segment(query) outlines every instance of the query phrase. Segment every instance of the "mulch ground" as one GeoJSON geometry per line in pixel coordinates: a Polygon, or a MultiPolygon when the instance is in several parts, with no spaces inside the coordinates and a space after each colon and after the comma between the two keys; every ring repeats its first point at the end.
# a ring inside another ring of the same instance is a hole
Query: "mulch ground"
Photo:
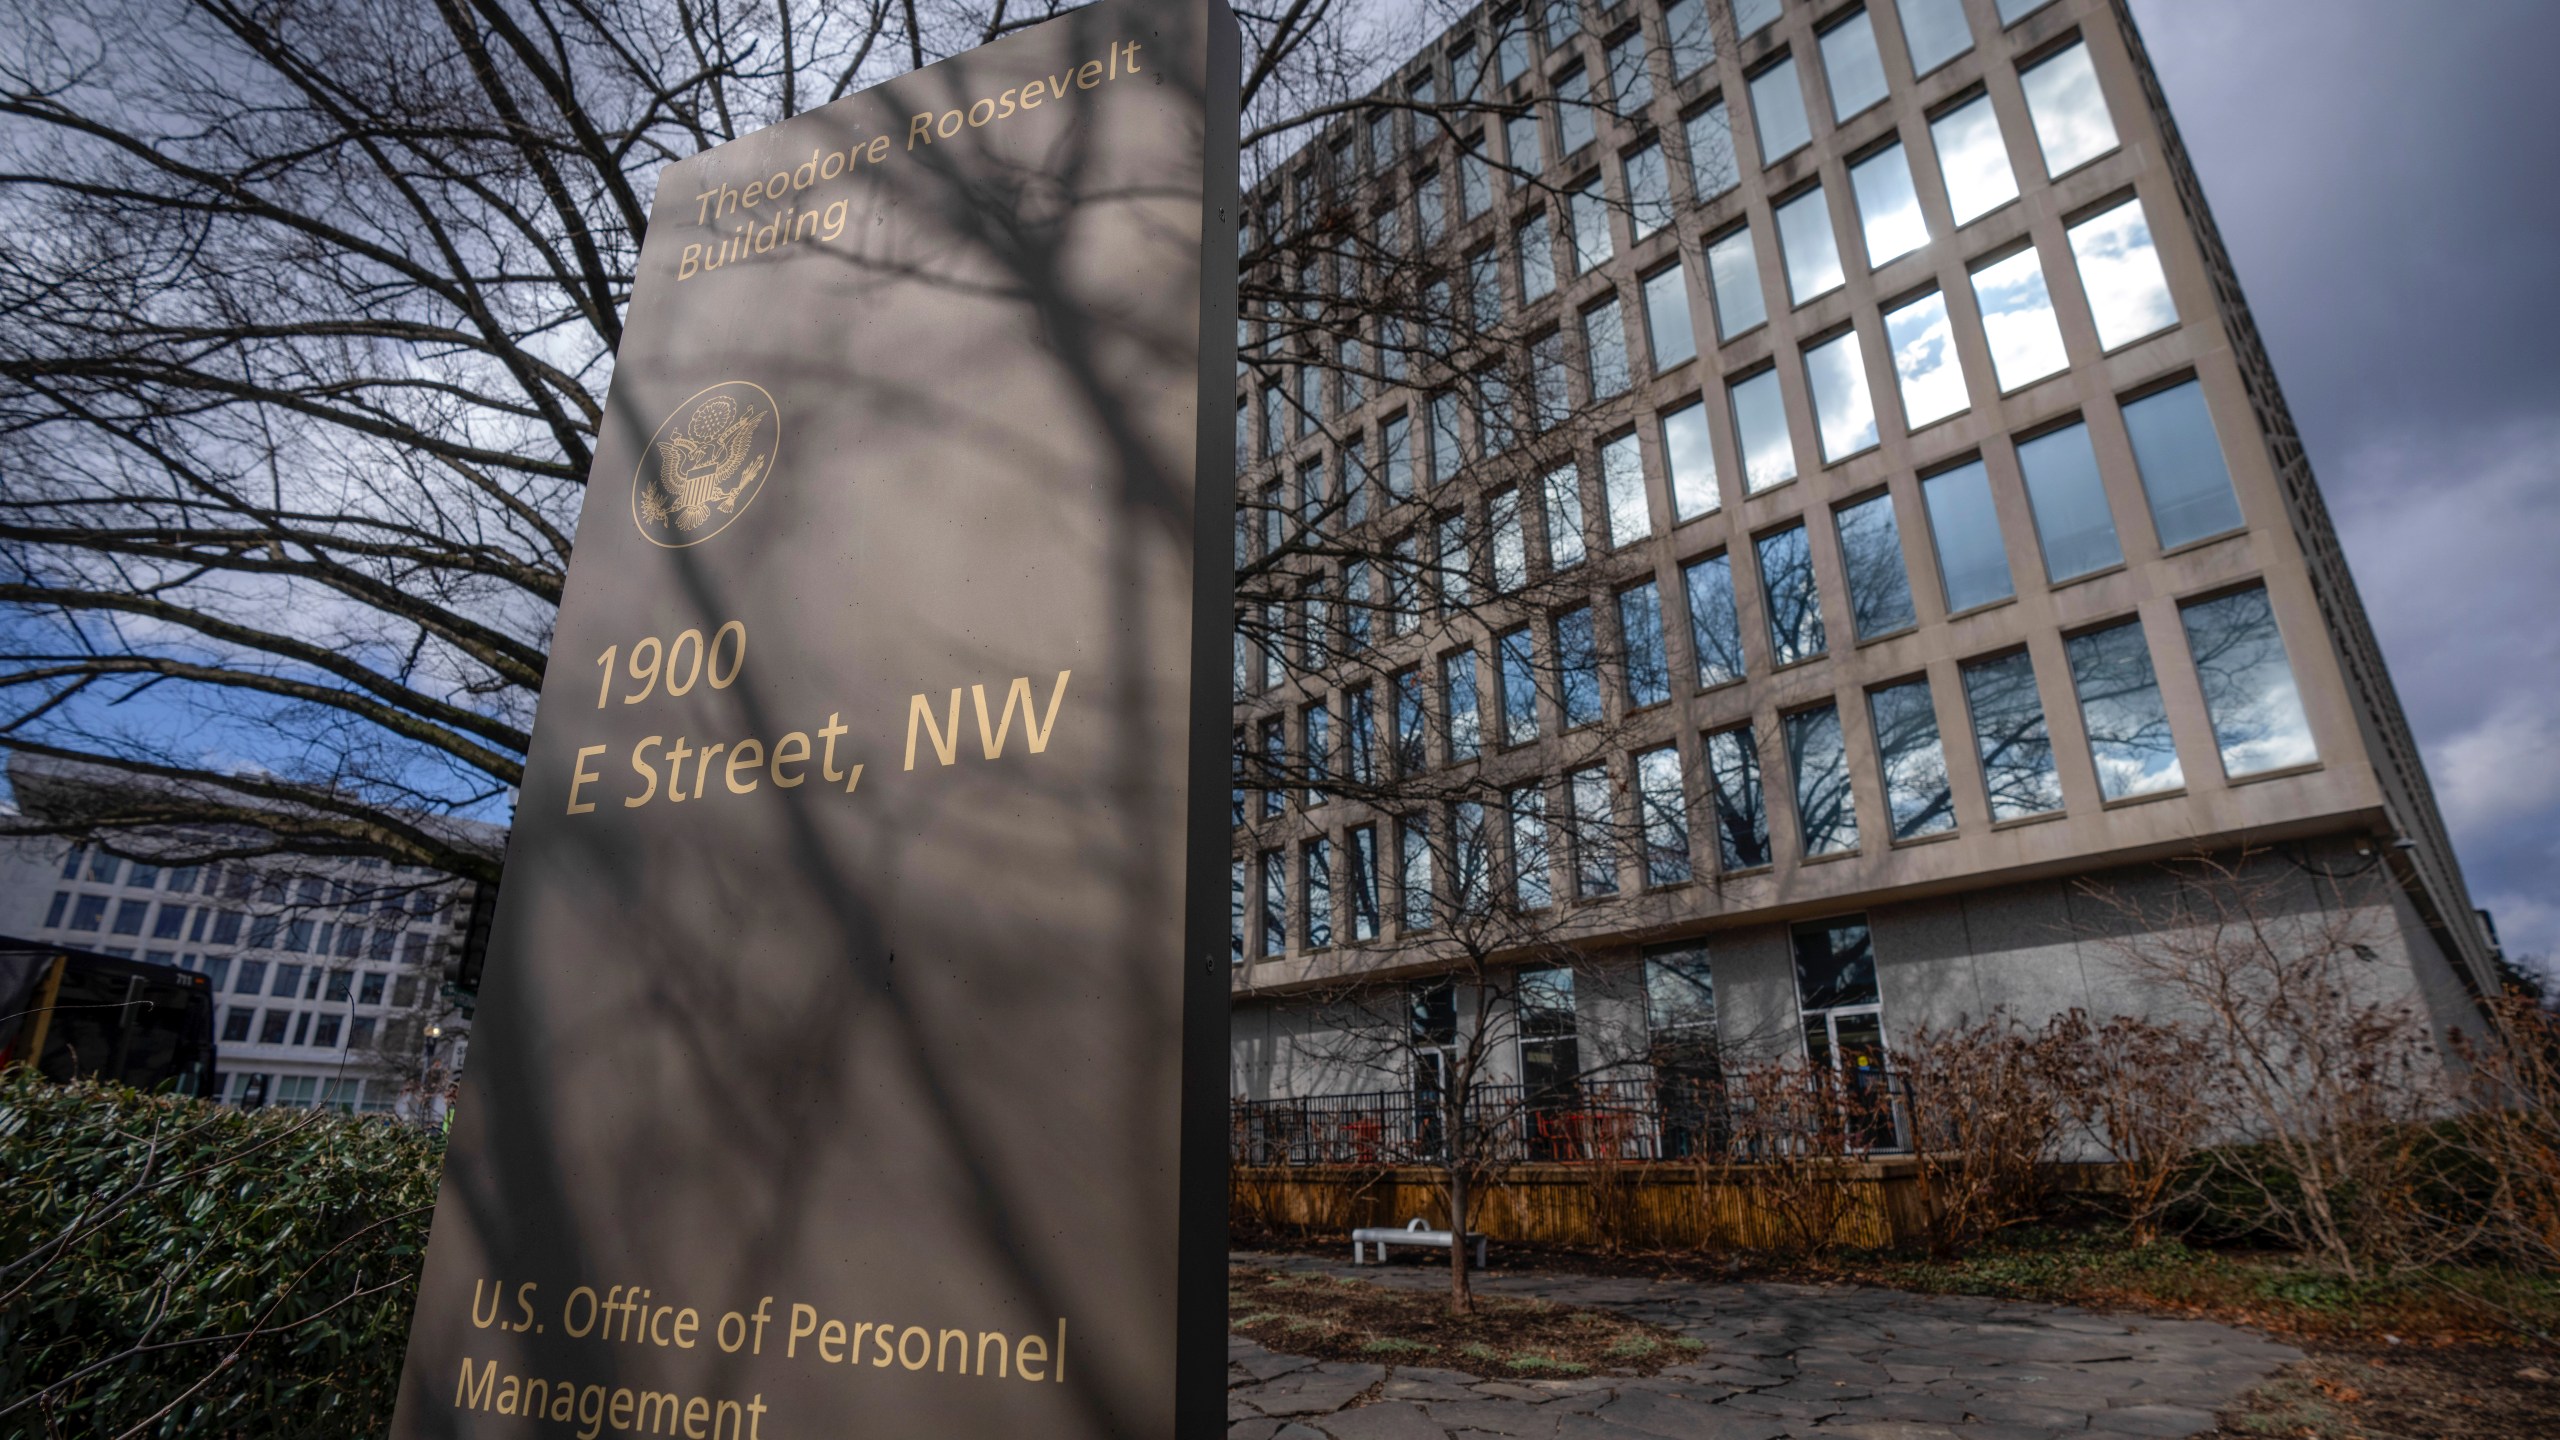
{"type": "Polygon", "coordinates": [[[2380,1350],[2312,1348],[2311,1357],[2258,1390],[2226,1414],[2214,1440],[2265,1440],[2269,1437],[2302,1437],[2306,1440],[2547,1440],[2560,1433],[2560,1357],[2478,1346],[2437,1349],[2405,1346],[2380,1350]]]}
{"type": "Polygon", "coordinates": [[[1265,1269],[1235,1268],[1230,1270],[1230,1328],[1275,1351],[1326,1360],[1424,1366],[1488,1378],[1534,1378],[1598,1373],[1648,1375],[1696,1354],[1700,1342],[1610,1312],[1478,1294],[1471,1312],[1454,1312],[1446,1290],[1405,1290],[1327,1275],[1291,1275],[1265,1269]]]}

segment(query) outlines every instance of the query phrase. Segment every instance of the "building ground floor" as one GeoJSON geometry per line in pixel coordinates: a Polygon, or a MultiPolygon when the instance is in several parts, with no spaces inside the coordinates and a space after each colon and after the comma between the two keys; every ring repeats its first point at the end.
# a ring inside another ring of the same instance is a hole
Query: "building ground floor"
{"type": "MultiPolygon", "coordinates": [[[[1884,898],[1859,908],[1781,918],[1701,917],[1694,925],[1542,948],[1508,969],[1476,959],[1435,977],[1410,948],[1326,982],[1273,993],[1238,989],[1231,1013],[1231,1082],[1243,1159],[1272,1163],[1392,1158],[1429,1145],[1427,1113],[1453,1064],[1530,1105],[1571,1091],[1580,1112],[1606,1112],[1617,1100],[1645,1113],[1643,1148],[1677,1148],[1683,1123],[1665,1082],[1770,1061],[1795,1061],[1861,1085],[1889,1077],[1914,1038],[2003,1015],[2033,1029],[2057,1014],[2194,1020],[2217,964],[2254,984],[2272,960],[2319,959],[2323,982],[2351,988],[2355,1000],[2400,1008],[2414,1029],[2437,1038],[2477,1017],[2476,996],[2371,843],[2343,837],[2221,857],[2213,866],[2141,866],[1918,897],[1884,898]]],[[[1526,1128],[1519,1159],[1566,1158],[1577,1138],[1526,1128]]]]}

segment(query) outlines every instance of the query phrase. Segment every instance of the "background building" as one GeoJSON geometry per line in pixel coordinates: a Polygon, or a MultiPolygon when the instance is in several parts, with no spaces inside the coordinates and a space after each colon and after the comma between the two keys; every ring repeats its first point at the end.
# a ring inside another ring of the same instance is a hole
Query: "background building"
{"type": "Polygon", "coordinates": [[[2122,960],[2124,913],[2097,897],[2157,890],[2156,861],[2213,852],[2294,910],[2348,907],[2377,989],[2409,995],[2438,1027],[2462,1022],[2497,970],[2316,486],[2128,11],[2109,0],[1681,0],[1597,9],[1490,7],[1452,29],[1254,192],[1246,248],[1269,290],[1311,298],[1246,317],[1239,385],[1240,556],[1252,622],[1237,654],[1233,1093],[1252,1099],[1429,1085],[1414,1060],[1472,999],[1431,989],[1471,908],[1511,910],[1504,936],[1469,942],[1538,976],[1491,999],[1514,1010],[1494,1079],[1594,1074],[1690,1030],[1727,1049],[1795,1049],[1826,1065],[1888,1063],[1897,1035],[1990,1013],[2150,1013],[2163,997],[2122,960]],[[1418,984],[1407,1045],[1364,1044],[1342,1001],[1359,983],[1418,984]]]}
{"type": "MultiPolygon", "coordinates": [[[[156,838],[138,831],[106,845],[27,836],[0,842],[0,933],[205,973],[215,994],[220,1099],[236,1105],[328,1106],[346,1111],[439,1117],[468,1045],[470,995],[459,986],[477,887],[424,870],[371,860],[280,855],[192,864],[160,864],[133,855],[203,852],[204,836],[156,838]]],[[[9,774],[22,811],[37,812],[62,792],[56,772],[18,755],[9,774]]],[[[464,824],[489,846],[503,843],[498,827],[464,824]]]]}

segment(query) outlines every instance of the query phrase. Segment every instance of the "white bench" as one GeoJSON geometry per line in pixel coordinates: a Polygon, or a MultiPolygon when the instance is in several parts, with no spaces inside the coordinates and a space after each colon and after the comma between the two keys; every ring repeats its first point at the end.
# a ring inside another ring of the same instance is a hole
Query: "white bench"
{"type": "MultiPolygon", "coordinates": [[[[1370,1227],[1356,1228],[1352,1233],[1354,1266],[1368,1263],[1364,1257],[1364,1247],[1374,1247],[1378,1264],[1386,1262],[1388,1246],[1401,1245],[1448,1250],[1453,1244],[1451,1231],[1427,1229],[1422,1218],[1415,1217],[1403,1228],[1370,1227]]],[[[1472,1252],[1474,1267],[1479,1270],[1486,1268],[1486,1236],[1470,1231],[1466,1239],[1472,1252]]]]}

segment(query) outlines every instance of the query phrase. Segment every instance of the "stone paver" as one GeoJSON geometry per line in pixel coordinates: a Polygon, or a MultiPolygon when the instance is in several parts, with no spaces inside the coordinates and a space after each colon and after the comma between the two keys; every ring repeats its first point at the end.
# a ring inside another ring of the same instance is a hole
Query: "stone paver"
{"type": "MultiPolygon", "coordinates": [[[[1698,1341],[1696,1358],[1654,1374],[1490,1381],[1440,1369],[1323,1362],[1276,1354],[1242,1337],[1230,1339],[1229,1440],[1808,1440],[2039,1440],[2190,1436],[2213,1428],[2215,1413],[2301,1355],[2263,1336],[2212,1323],[2109,1315],[2078,1309],[1847,1286],[1716,1284],[1494,1272],[1477,1277],[1479,1292],[1616,1310],[1698,1341]]],[[[1238,1260],[1269,1268],[1347,1274],[1386,1284],[1431,1290],[1446,1286],[1446,1270],[1413,1266],[1360,1269],[1304,1257],[1247,1255],[1238,1260]]]]}

